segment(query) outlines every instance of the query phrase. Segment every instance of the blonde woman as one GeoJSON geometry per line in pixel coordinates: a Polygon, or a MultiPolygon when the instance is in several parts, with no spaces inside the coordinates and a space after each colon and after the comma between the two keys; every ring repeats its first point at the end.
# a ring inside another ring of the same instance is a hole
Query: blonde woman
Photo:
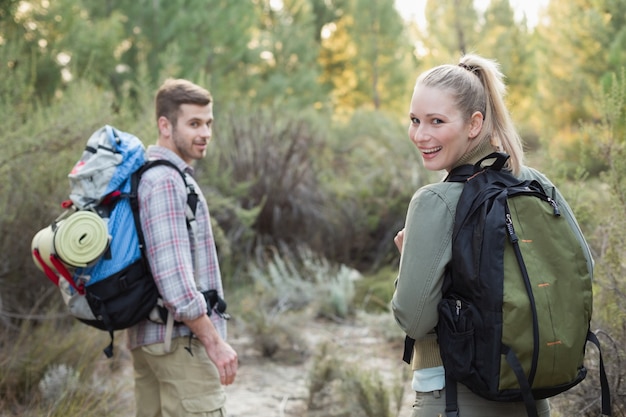
{"type": "MultiPolygon", "coordinates": [[[[523,147],[504,102],[505,88],[497,62],[475,55],[464,55],[456,65],[441,65],[426,71],[418,77],[411,100],[409,113],[410,123],[408,131],[409,137],[420,153],[424,166],[431,171],[449,171],[460,165],[473,164],[494,151],[502,151],[510,155],[507,168],[520,179],[534,179],[540,182],[549,195],[555,195],[562,211],[586,252],[588,270],[592,271],[593,266],[590,252],[569,206],[552,183],[538,171],[523,165],[523,147]]],[[[436,417],[445,415],[445,377],[437,340],[434,330],[438,321],[437,307],[442,295],[442,283],[445,269],[451,258],[452,234],[457,203],[463,187],[462,183],[440,182],[423,186],[414,195],[409,205],[404,229],[397,234],[394,241],[401,252],[400,267],[392,303],[393,313],[398,324],[407,335],[415,340],[411,363],[413,371],[412,387],[416,392],[416,397],[412,417],[436,417]]],[[[526,409],[523,402],[495,402],[481,398],[460,383],[458,387],[458,405],[463,417],[526,417],[526,409]]],[[[550,411],[548,400],[537,400],[538,416],[549,417],[550,411]]]]}

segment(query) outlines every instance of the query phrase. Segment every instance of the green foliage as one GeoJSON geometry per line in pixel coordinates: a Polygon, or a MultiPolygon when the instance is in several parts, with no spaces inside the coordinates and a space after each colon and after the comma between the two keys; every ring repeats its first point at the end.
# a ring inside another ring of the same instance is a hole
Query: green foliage
{"type": "MultiPolygon", "coordinates": [[[[145,62],[152,83],[160,83],[165,76],[195,80],[203,75],[211,77],[209,83],[205,84],[218,97],[237,95],[250,89],[252,79],[247,76],[249,67],[258,63],[258,54],[256,50],[248,47],[252,41],[252,34],[259,24],[259,7],[249,2],[233,2],[221,0],[185,0],[161,2],[156,3],[150,0],[124,1],[121,5],[117,5],[115,11],[122,13],[125,29],[124,49],[119,59],[129,73],[129,77],[134,78],[136,69],[145,62]],[[194,11],[191,13],[180,13],[182,9],[194,11]]],[[[100,19],[112,12],[98,3],[85,2],[100,19]]]]}
{"type": "Polygon", "coordinates": [[[332,354],[332,346],[324,343],[316,356],[309,379],[309,390],[308,415],[312,417],[321,416],[387,417],[391,417],[390,394],[378,374],[366,371],[355,365],[351,365],[332,354]]]}
{"type": "Polygon", "coordinates": [[[577,131],[576,124],[581,120],[600,119],[601,115],[596,105],[596,99],[593,93],[598,84],[598,80],[610,79],[610,74],[618,72],[626,63],[623,52],[615,54],[614,46],[623,41],[625,1],[565,0],[555,0],[550,2],[547,8],[547,20],[536,28],[542,43],[537,43],[537,64],[544,74],[538,77],[537,87],[538,95],[536,102],[542,117],[540,127],[544,134],[543,141],[554,149],[573,141],[572,136],[577,131]],[[607,57],[612,53],[613,59],[607,57]]]}
{"type": "Polygon", "coordinates": [[[302,261],[294,261],[295,257],[281,257],[277,251],[271,260],[264,266],[249,265],[249,274],[254,284],[245,287],[245,293],[237,305],[235,314],[243,318],[248,333],[254,340],[253,345],[260,349],[263,356],[272,357],[280,351],[293,351],[300,352],[307,345],[301,341],[298,335],[302,322],[307,322],[320,317],[333,320],[346,320],[354,315],[354,281],[359,278],[359,273],[342,265],[334,266],[305,249],[300,249],[298,256],[302,261]]]}
{"type": "Polygon", "coordinates": [[[0,334],[0,409],[5,410],[13,410],[13,415],[54,417],[80,415],[89,416],[115,415],[122,412],[127,406],[118,394],[131,388],[123,385],[128,380],[118,379],[121,365],[127,366],[123,355],[119,353],[124,348],[117,347],[118,354],[112,359],[106,359],[101,349],[108,343],[108,334],[88,328],[72,319],[60,319],[57,310],[48,310],[48,318],[41,320],[34,320],[35,316],[25,316],[18,329],[4,328],[0,334]]]}
{"type": "Polygon", "coordinates": [[[266,4],[259,28],[260,32],[258,38],[260,56],[261,60],[260,65],[259,84],[255,86],[254,97],[257,103],[268,105],[275,105],[279,103],[284,106],[294,105],[301,109],[314,108],[321,109],[325,105],[324,101],[327,91],[319,86],[317,81],[320,71],[319,65],[317,60],[319,45],[316,39],[314,18],[309,0],[284,0],[281,7],[272,7],[272,2],[261,2],[266,4]]]}
{"type": "Polygon", "coordinates": [[[3,233],[0,239],[0,279],[4,286],[0,297],[4,310],[20,313],[34,305],[49,284],[42,273],[36,270],[30,254],[31,241],[36,232],[51,223],[62,210],[60,203],[67,198],[68,186],[67,175],[82,152],[86,139],[100,125],[111,120],[110,102],[102,92],[84,81],[70,87],[61,97],[55,106],[32,106],[28,112],[28,123],[18,123],[14,120],[7,123],[12,129],[5,130],[0,137],[3,151],[0,157],[0,207],[2,211],[0,218],[0,227],[3,233]]]}
{"type": "Polygon", "coordinates": [[[324,146],[324,142],[313,120],[305,115],[288,112],[289,116],[280,114],[278,109],[249,109],[245,111],[246,117],[241,117],[242,109],[232,106],[216,115],[216,133],[207,159],[198,164],[198,178],[206,188],[207,200],[218,204],[215,210],[212,206],[212,214],[222,229],[229,243],[233,257],[230,262],[236,264],[253,256],[262,256],[266,247],[279,247],[280,242],[296,246],[302,242],[306,242],[318,251],[323,247],[324,231],[330,231],[324,211],[328,200],[320,186],[316,171],[317,155],[324,146]]]}
{"type": "Polygon", "coordinates": [[[367,0],[352,0],[349,16],[353,19],[351,24],[347,26],[347,32],[358,52],[352,61],[354,67],[356,82],[355,88],[348,90],[346,99],[352,102],[352,108],[361,108],[399,112],[404,110],[406,105],[405,100],[401,100],[405,95],[408,89],[406,73],[411,71],[415,63],[410,52],[412,45],[403,38],[403,25],[400,17],[394,7],[394,0],[378,0],[374,2],[367,0]]]}
{"type": "MultiPolygon", "coordinates": [[[[615,415],[623,415],[626,408],[619,382],[625,377],[621,361],[626,355],[624,349],[626,314],[623,301],[626,296],[626,285],[623,278],[626,273],[625,251],[623,245],[626,234],[626,143],[624,139],[624,126],[626,126],[626,78],[623,70],[619,77],[614,77],[611,88],[599,97],[596,104],[600,117],[600,122],[588,122],[582,124],[582,139],[591,139],[585,145],[588,152],[596,158],[600,159],[607,168],[599,178],[601,182],[594,190],[600,190],[597,199],[590,195],[595,191],[586,191],[585,200],[592,198],[595,210],[602,206],[602,216],[596,216],[593,223],[595,227],[594,232],[587,235],[595,253],[594,294],[594,327],[601,330],[604,356],[608,374],[612,376],[611,382],[613,391],[612,396],[615,415]]],[[[570,395],[566,396],[568,409],[585,409],[585,405],[593,403],[597,396],[597,364],[591,362],[590,369],[591,387],[576,396],[570,395]]],[[[588,408],[584,415],[596,415],[599,407],[595,402],[594,407],[588,408]]]]}
{"type": "Polygon", "coordinates": [[[389,313],[389,304],[394,292],[394,281],[397,276],[398,266],[394,264],[388,265],[372,273],[365,274],[361,279],[355,282],[355,300],[359,308],[365,311],[375,313],[389,313]]]}
{"type": "Polygon", "coordinates": [[[437,60],[439,64],[451,60],[456,60],[461,54],[470,52],[474,49],[480,34],[477,26],[478,14],[472,0],[453,0],[441,1],[427,0],[425,13],[427,17],[428,31],[428,48],[431,56],[437,60]]]}
{"type": "Polygon", "coordinates": [[[197,165],[199,178],[212,207],[212,214],[223,232],[228,246],[223,249],[233,256],[227,262],[235,269],[242,259],[262,259],[267,248],[304,245],[331,261],[361,268],[375,268],[398,255],[391,237],[402,227],[407,204],[421,177],[415,156],[405,132],[390,118],[376,112],[357,112],[348,124],[337,126],[332,132],[323,125],[328,119],[317,113],[297,113],[278,108],[256,108],[231,106],[216,115],[216,133],[208,157],[197,165]]]}
{"type": "Polygon", "coordinates": [[[324,169],[321,173],[321,181],[329,190],[337,214],[329,218],[333,223],[332,240],[339,250],[344,250],[333,260],[354,265],[363,270],[370,268],[374,269],[392,263],[400,257],[393,243],[393,237],[402,227],[410,197],[425,181],[425,174],[405,130],[389,117],[379,112],[357,111],[346,124],[337,124],[329,139],[324,169]]]}
{"type": "Polygon", "coordinates": [[[254,283],[255,289],[253,297],[257,308],[261,307],[274,315],[279,315],[288,311],[301,311],[307,308],[311,308],[314,316],[338,320],[345,320],[354,314],[354,282],[360,278],[360,274],[343,265],[333,265],[304,248],[300,248],[297,255],[299,262],[294,255],[282,257],[276,252],[271,260],[262,267],[250,264],[250,274],[254,283]]]}
{"type": "Polygon", "coordinates": [[[23,46],[23,42],[11,40],[0,48],[0,62],[7,67],[3,69],[0,79],[0,108],[2,114],[15,115],[4,120],[4,131],[10,131],[21,124],[25,117],[32,109],[33,103],[29,99],[34,93],[35,87],[31,81],[27,63],[21,53],[23,46]]]}

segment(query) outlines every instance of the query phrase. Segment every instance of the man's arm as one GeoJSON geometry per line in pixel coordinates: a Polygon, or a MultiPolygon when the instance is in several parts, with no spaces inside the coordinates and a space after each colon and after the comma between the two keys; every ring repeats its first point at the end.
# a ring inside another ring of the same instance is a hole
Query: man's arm
{"type": "Polygon", "coordinates": [[[205,314],[196,319],[190,320],[184,320],[185,325],[189,327],[193,334],[197,337],[204,347],[209,357],[217,367],[222,385],[229,385],[234,382],[238,367],[238,359],[237,354],[233,348],[225,341],[219,335],[208,315],[205,314]]]}

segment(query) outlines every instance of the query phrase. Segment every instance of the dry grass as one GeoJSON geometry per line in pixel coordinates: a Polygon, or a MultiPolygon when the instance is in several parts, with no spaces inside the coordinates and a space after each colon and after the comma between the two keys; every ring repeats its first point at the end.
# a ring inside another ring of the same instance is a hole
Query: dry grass
{"type": "Polygon", "coordinates": [[[71,319],[59,319],[57,311],[50,311],[51,320],[24,320],[16,330],[5,329],[0,336],[0,409],[15,417],[45,416],[49,417],[125,415],[129,408],[128,393],[132,394],[132,380],[124,373],[128,368],[129,355],[121,345],[122,340],[116,340],[115,358],[106,359],[102,350],[109,342],[107,333],[98,331],[71,319]]]}

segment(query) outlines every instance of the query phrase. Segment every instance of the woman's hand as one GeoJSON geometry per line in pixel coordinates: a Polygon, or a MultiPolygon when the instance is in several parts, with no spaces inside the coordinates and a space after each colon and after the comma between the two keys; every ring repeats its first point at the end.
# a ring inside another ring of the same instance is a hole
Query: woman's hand
{"type": "Polygon", "coordinates": [[[402,252],[403,241],[404,237],[404,228],[398,232],[394,238],[394,242],[396,245],[400,253],[402,252]]]}

